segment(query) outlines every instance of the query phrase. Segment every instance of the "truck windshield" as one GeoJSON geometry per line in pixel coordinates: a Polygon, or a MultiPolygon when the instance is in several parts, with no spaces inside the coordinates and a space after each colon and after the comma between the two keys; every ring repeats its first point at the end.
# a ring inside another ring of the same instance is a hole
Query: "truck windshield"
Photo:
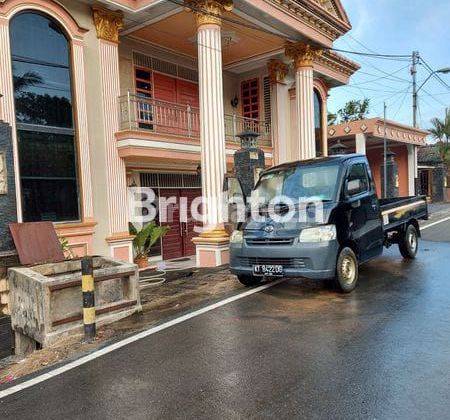
{"type": "Polygon", "coordinates": [[[282,197],[287,197],[296,202],[300,200],[309,201],[334,201],[337,193],[338,183],[339,165],[323,165],[319,166],[307,165],[277,172],[272,172],[262,175],[255,189],[253,197],[257,199],[260,204],[267,205],[274,199],[282,201],[282,197]]]}

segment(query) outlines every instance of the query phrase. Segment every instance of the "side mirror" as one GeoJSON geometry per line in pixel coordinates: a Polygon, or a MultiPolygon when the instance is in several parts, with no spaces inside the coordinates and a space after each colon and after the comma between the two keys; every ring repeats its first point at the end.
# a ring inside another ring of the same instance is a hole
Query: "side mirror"
{"type": "Polygon", "coordinates": [[[355,179],[347,182],[347,187],[346,189],[347,195],[351,196],[357,194],[362,191],[361,184],[361,180],[359,179],[355,179]]]}

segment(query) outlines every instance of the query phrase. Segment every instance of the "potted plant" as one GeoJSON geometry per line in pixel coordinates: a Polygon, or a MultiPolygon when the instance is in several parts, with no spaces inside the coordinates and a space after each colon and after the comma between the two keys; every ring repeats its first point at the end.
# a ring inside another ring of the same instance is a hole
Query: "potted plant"
{"type": "Polygon", "coordinates": [[[134,261],[138,266],[140,268],[144,268],[148,267],[148,260],[151,248],[158,240],[166,235],[170,228],[165,226],[159,226],[153,221],[139,229],[135,227],[132,223],[129,223],[129,230],[130,234],[135,236],[133,241],[134,255],[134,261]]]}

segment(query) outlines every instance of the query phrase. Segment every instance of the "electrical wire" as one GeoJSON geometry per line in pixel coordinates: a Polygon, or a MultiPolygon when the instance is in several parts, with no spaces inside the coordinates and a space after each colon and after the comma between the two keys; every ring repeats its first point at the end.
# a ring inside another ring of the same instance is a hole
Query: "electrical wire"
{"type": "Polygon", "coordinates": [[[410,89],[412,85],[412,82],[407,88],[404,93],[404,95],[397,110],[394,115],[393,118],[395,120],[402,108],[405,102],[406,98],[408,94],[409,92],[410,94],[410,89]]]}
{"type": "Polygon", "coordinates": [[[353,84],[353,86],[359,86],[365,84],[372,83],[381,80],[386,79],[394,75],[407,68],[409,68],[409,64],[405,66],[404,66],[397,70],[391,73],[389,74],[391,75],[386,75],[378,77],[376,79],[364,81],[357,84],[353,84]]]}
{"type": "MultiPolygon", "coordinates": [[[[390,54],[382,54],[366,53],[359,51],[352,51],[346,50],[336,49],[332,47],[320,47],[327,50],[338,52],[359,55],[368,57],[384,59],[393,59],[397,61],[405,61],[410,58],[410,55],[390,54]]],[[[221,15],[220,19],[228,23],[269,34],[273,36],[280,36],[273,31],[268,30],[255,25],[244,22],[239,20],[233,19],[228,16],[221,15]]],[[[217,14],[211,12],[203,8],[196,7],[191,4],[185,4],[184,2],[176,0],[168,0],[172,3],[180,7],[187,8],[195,12],[200,12],[203,14],[218,18],[217,14]]],[[[293,39],[287,39],[291,41],[296,41],[293,39]]]]}
{"type": "Polygon", "coordinates": [[[450,90],[450,87],[440,76],[423,58],[424,57],[420,56],[420,59],[423,64],[427,68],[431,75],[433,77],[439,81],[445,87],[450,90]]]}

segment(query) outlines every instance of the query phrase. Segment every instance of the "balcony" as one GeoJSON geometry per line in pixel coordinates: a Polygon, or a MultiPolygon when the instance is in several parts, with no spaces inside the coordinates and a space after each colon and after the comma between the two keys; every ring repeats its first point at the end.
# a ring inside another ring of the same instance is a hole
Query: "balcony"
{"type": "MultiPolygon", "coordinates": [[[[119,98],[120,118],[120,131],[131,131],[149,134],[149,139],[153,133],[160,138],[168,137],[177,138],[181,142],[187,140],[200,142],[200,109],[190,106],[153,99],[139,97],[130,93],[119,98]]],[[[246,118],[235,114],[225,114],[225,135],[227,143],[238,145],[240,141],[237,135],[242,132],[248,130],[254,131],[260,134],[259,145],[265,147],[271,147],[271,126],[270,122],[246,118]]]]}

